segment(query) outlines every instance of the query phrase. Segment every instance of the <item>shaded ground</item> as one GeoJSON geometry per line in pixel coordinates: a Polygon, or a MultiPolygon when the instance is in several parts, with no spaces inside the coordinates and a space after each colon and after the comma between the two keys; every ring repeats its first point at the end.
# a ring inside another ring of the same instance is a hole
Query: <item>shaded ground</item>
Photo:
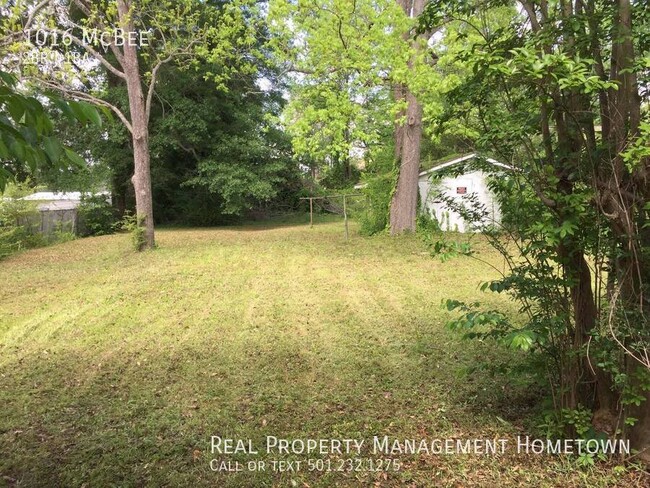
{"type": "MultiPolygon", "coordinates": [[[[489,344],[467,342],[442,327],[448,317],[439,305],[443,298],[477,299],[479,283],[495,276],[491,267],[466,257],[443,263],[429,257],[417,238],[357,237],[344,243],[341,222],[309,226],[255,226],[214,230],[166,230],[158,232],[159,250],[140,254],[131,253],[127,235],[86,239],[21,254],[0,263],[0,482],[12,486],[306,486],[645,486],[640,473],[620,473],[610,465],[582,472],[569,459],[508,453],[497,456],[398,456],[404,466],[397,472],[308,472],[217,473],[210,470],[211,458],[238,460],[304,459],[308,456],[217,456],[209,453],[211,435],[249,439],[261,447],[267,434],[287,438],[363,438],[386,435],[402,438],[477,438],[512,437],[523,430],[521,421],[537,394],[524,384],[478,371],[463,377],[460,371],[488,358],[511,366],[520,360],[489,344]]],[[[502,308],[515,309],[502,298],[488,295],[479,298],[502,308]]],[[[481,256],[499,267],[499,260],[485,248],[481,256]]]]}

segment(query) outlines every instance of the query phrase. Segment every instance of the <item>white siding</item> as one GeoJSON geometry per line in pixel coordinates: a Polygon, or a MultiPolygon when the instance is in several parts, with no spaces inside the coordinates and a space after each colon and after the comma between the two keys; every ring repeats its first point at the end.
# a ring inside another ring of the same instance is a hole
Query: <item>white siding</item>
{"type": "Polygon", "coordinates": [[[476,194],[479,202],[485,206],[490,216],[482,223],[486,225],[495,222],[499,222],[500,216],[500,211],[492,193],[487,186],[487,174],[481,171],[474,171],[455,177],[444,177],[440,179],[433,178],[434,184],[432,189],[431,177],[436,173],[420,175],[419,184],[420,196],[423,208],[427,210],[440,223],[443,230],[466,232],[473,231],[459,214],[447,208],[444,203],[436,199],[439,194],[462,201],[472,194],[476,194]],[[462,194],[464,188],[466,192],[462,194]]]}

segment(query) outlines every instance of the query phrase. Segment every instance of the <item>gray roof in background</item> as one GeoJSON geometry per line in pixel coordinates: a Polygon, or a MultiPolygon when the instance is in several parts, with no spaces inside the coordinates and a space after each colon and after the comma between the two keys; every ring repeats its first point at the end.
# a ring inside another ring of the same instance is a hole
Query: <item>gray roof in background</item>
{"type": "Polygon", "coordinates": [[[82,193],[80,192],[62,192],[40,191],[24,197],[23,200],[36,201],[80,201],[82,193]]]}
{"type": "MultiPolygon", "coordinates": [[[[63,211],[76,209],[80,205],[83,192],[62,192],[40,191],[24,197],[23,196],[22,200],[38,202],[38,211],[63,211]]],[[[110,193],[106,191],[95,193],[86,193],[86,195],[103,195],[109,203],[111,200],[110,193]]]]}
{"type": "Polygon", "coordinates": [[[38,211],[60,211],[71,210],[75,209],[79,206],[80,202],[79,200],[61,200],[57,201],[44,202],[38,205],[38,211]]]}

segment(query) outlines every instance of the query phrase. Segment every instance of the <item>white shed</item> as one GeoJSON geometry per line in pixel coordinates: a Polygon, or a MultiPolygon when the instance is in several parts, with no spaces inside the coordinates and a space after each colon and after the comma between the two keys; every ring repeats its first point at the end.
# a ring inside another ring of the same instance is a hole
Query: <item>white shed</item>
{"type": "MultiPolygon", "coordinates": [[[[438,221],[442,229],[448,231],[469,232],[480,229],[481,225],[486,225],[499,222],[501,214],[499,206],[487,183],[488,173],[471,164],[479,156],[474,153],[470,153],[441,163],[419,174],[419,191],[422,208],[438,221]],[[469,223],[465,221],[461,215],[448,207],[444,200],[452,199],[461,204],[473,194],[476,195],[477,201],[484,206],[488,214],[481,224],[472,228],[469,223]],[[463,163],[459,168],[451,168],[463,163]]],[[[490,158],[480,157],[481,161],[486,162],[501,169],[512,170],[513,168],[490,158]]]]}

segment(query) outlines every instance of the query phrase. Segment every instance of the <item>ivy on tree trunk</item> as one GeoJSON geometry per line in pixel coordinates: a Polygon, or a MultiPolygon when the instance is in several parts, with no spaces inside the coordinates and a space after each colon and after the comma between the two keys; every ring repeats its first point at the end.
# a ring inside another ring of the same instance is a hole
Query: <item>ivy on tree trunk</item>
{"type": "MultiPolygon", "coordinates": [[[[391,200],[389,225],[392,236],[407,231],[415,231],[416,224],[418,193],[418,183],[420,167],[420,151],[422,131],[422,122],[423,108],[412,91],[405,83],[400,83],[394,88],[395,100],[406,104],[406,109],[398,114],[398,120],[395,127],[395,150],[396,162],[399,173],[396,187],[391,200]]],[[[397,0],[400,6],[409,17],[417,17],[424,11],[425,0],[397,0]]],[[[416,50],[407,65],[412,72],[414,67],[414,61],[421,39],[417,38],[412,41],[416,50]]]]}

